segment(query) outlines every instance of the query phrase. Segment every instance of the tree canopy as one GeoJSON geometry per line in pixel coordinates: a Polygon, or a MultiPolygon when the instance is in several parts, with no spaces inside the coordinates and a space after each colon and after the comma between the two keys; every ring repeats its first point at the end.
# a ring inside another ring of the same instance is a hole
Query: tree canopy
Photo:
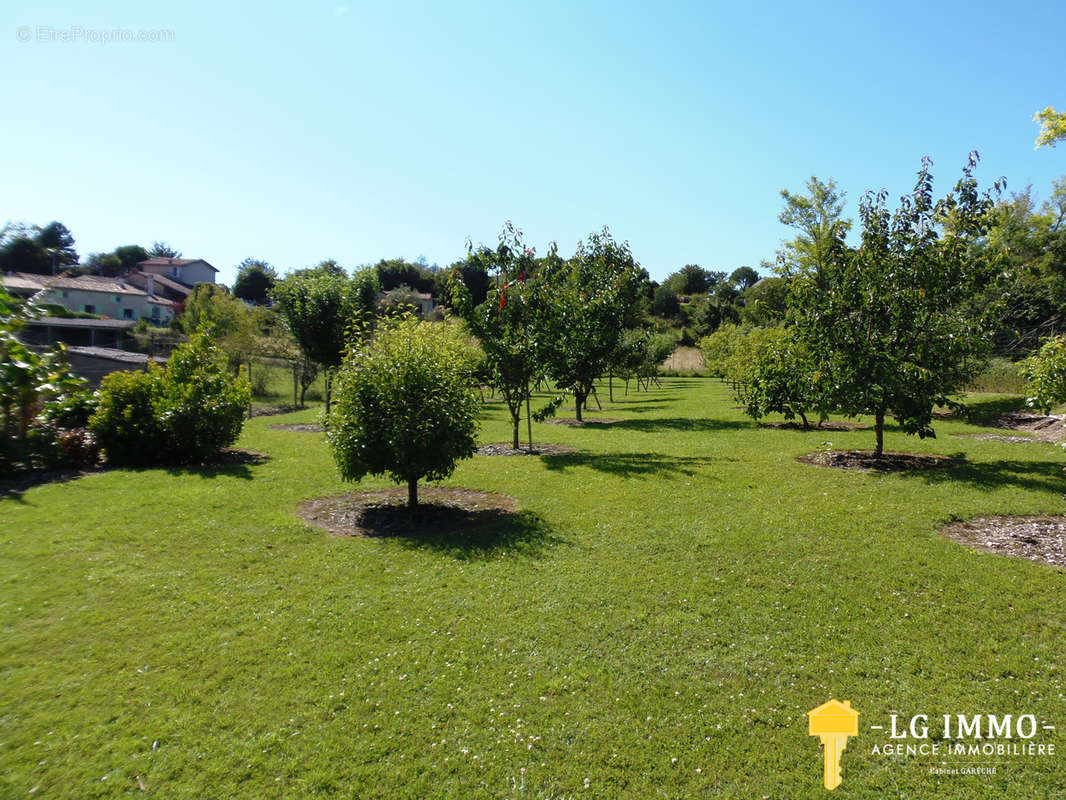
{"type": "Polygon", "coordinates": [[[382,322],[374,337],[355,342],[338,376],[337,400],[331,415],[327,438],[343,480],[357,481],[368,474],[385,475],[408,486],[408,504],[412,509],[418,505],[417,483],[421,479],[440,480],[452,474],[458,461],[475,454],[480,400],[474,376],[478,352],[459,326],[441,323],[422,323],[410,315],[397,320],[382,322]]]}
{"type": "MultiPolygon", "coordinates": [[[[883,453],[884,415],[893,414],[905,432],[925,437],[934,435],[931,423],[933,405],[943,403],[973,375],[987,349],[991,308],[975,309],[965,302],[986,287],[995,271],[977,244],[986,232],[993,199],[989,193],[979,194],[973,174],[978,159],[974,152],[953,192],[934,202],[930,160],[924,158],[913,193],[903,197],[895,213],[886,208],[886,192],[868,193],[861,199],[862,243],[854,252],[843,243],[843,225],[815,228],[827,235],[812,238],[811,258],[799,259],[791,285],[799,340],[811,356],[821,389],[815,401],[850,415],[869,413],[876,419],[876,455],[883,453]]],[[[817,218],[827,219],[833,215],[817,214],[817,218]]]]}

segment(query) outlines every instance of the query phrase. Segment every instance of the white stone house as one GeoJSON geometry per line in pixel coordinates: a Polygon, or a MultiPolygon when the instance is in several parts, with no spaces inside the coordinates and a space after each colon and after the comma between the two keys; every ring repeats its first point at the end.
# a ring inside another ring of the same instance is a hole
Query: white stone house
{"type": "Polygon", "coordinates": [[[145,261],[139,262],[137,266],[141,272],[161,275],[191,287],[199,283],[214,283],[218,270],[203,259],[190,259],[163,257],[152,257],[145,261]]]}
{"type": "Polygon", "coordinates": [[[59,305],[71,311],[88,313],[119,320],[147,320],[156,325],[169,325],[174,317],[175,307],[173,302],[136,286],[121,278],[90,276],[44,276],[25,273],[11,273],[3,277],[4,285],[16,288],[22,297],[32,297],[35,303],[59,305]]]}

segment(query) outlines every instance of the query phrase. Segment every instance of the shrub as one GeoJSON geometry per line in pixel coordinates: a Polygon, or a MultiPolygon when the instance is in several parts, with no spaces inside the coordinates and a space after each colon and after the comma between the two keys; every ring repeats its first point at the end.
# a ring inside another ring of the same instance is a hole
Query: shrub
{"type": "Polygon", "coordinates": [[[90,426],[111,463],[132,466],[166,462],[188,462],[208,458],[235,441],[240,433],[250,397],[247,381],[230,375],[224,367],[224,355],[205,331],[193,335],[188,343],[176,348],[166,368],[150,364],[148,372],[118,372],[106,377],[100,387],[98,408],[90,420],[90,426]]]}
{"type": "Polygon", "coordinates": [[[1048,413],[1053,406],[1066,401],[1066,334],[1048,339],[1037,352],[1022,362],[1020,372],[1027,382],[1027,397],[1026,402],[1028,406],[1048,413]]]}
{"type": "Polygon", "coordinates": [[[13,301],[0,287],[0,469],[7,471],[30,468],[59,468],[65,466],[80,466],[95,461],[95,449],[91,438],[82,429],[93,406],[93,396],[86,390],[85,381],[72,374],[62,344],[43,354],[33,351],[17,339],[16,333],[25,322],[25,311],[15,309],[13,301]]]}
{"type": "Polygon", "coordinates": [[[98,394],[98,406],[90,421],[90,428],[111,464],[135,466],[149,464],[159,460],[167,445],[165,430],[156,417],[153,399],[158,390],[159,379],[157,371],[146,372],[113,372],[103,379],[98,394]]]}
{"type": "Polygon", "coordinates": [[[190,342],[174,350],[165,370],[159,370],[161,390],[154,398],[156,416],[166,430],[171,456],[178,461],[194,461],[209,457],[236,441],[240,434],[251,398],[247,380],[242,376],[236,378],[225,369],[223,352],[214,344],[209,332],[199,332],[191,337],[190,342]]]}
{"type": "Polygon", "coordinates": [[[440,480],[451,474],[459,460],[475,454],[480,398],[474,377],[477,359],[476,349],[457,326],[437,323],[420,323],[410,315],[383,325],[372,340],[356,342],[339,374],[334,407],[329,419],[328,441],[343,479],[357,482],[366,475],[387,475],[394,481],[408,484],[408,507],[417,507],[417,482],[421,479],[440,480]]]}

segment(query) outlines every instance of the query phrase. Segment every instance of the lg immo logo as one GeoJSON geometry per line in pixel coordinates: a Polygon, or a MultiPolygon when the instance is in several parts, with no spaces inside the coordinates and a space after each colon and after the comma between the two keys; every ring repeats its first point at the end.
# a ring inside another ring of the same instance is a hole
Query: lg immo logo
{"type": "MultiPolygon", "coordinates": [[[[868,724],[870,734],[869,757],[929,759],[931,775],[997,775],[997,763],[1056,755],[1055,726],[1031,713],[993,714],[945,714],[934,717],[925,713],[913,714],[908,718],[892,712],[884,724],[868,724]]],[[[810,736],[818,736],[822,746],[824,787],[830,791],[841,784],[841,758],[850,738],[859,735],[859,712],[852,708],[850,701],[831,700],[808,712],[810,736]]]]}
{"type": "Polygon", "coordinates": [[[824,787],[829,790],[835,789],[841,782],[840,758],[847,745],[847,738],[858,735],[858,721],[859,713],[852,708],[850,701],[839,702],[832,699],[809,712],[809,735],[820,737],[823,749],[824,787]]]}

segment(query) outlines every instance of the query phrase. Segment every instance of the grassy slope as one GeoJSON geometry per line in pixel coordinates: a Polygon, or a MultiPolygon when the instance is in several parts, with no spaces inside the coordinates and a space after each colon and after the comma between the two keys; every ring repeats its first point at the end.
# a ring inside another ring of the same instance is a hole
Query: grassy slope
{"type": "MultiPolygon", "coordinates": [[[[540,438],[582,447],[583,455],[565,458],[477,458],[463,464],[448,483],[513,494],[526,513],[493,541],[421,543],[337,539],[303,526],[292,514],[299,500],[343,491],[320,435],[267,430],[279,418],[250,421],[241,443],[270,455],[266,464],[217,470],[109,472],[0,499],[0,670],[0,795],[84,798],[131,795],[165,797],[798,797],[820,793],[820,745],[806,734],[805,712],[834,695],[862,711],[863,734],[847,746],[840,797],[1062,796],[1066,789],[1060,758],[1016,762],[992,779],[930,777],[918,763],[869,755],[876,737],[864,727],[891,713],[1034,713],[1063,730],[1064,573],[1028,562],[976,554],[935,535],[937,522],[976,514],[1062,512],[1062,455],[1055,447],[951,438],[961,423],[938,424],[939,440],[920,441],[889,432],[888,448],[967,453],[971,464],[945,474],[879,476],[814,468],[793,460],[829,438],[837,448],[872,446],[872,433],[807,433],[758,429],[739,415],[718,381],[667,379],[661,388],[604,412],[625,422],[606,428],[535,427],[540,438]]],[[[507,439],[502,410],[494,404],[483,432],[485,442],[507,439]]],[[[312,420],[311,410],[284,419],[312,420]]]]}

